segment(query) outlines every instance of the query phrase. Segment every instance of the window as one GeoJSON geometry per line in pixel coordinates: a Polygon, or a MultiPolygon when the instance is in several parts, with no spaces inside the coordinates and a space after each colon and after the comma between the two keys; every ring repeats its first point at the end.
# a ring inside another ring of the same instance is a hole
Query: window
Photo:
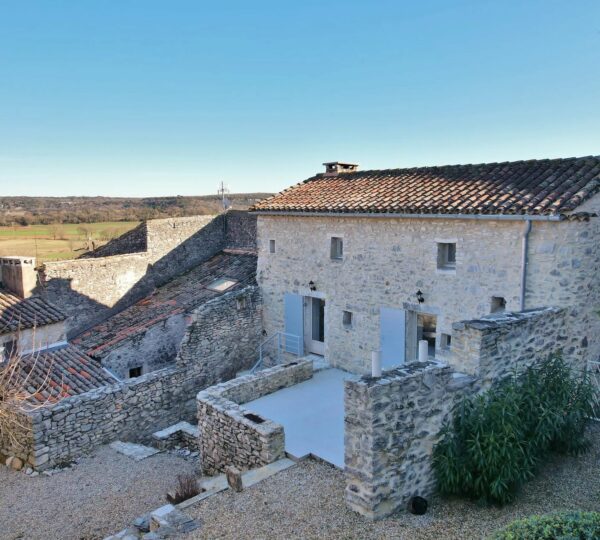
{"type": "Polygon", "coordinates": [[[342,323],[343,321],[343,327],[348,329],[353,327],[352,326],[353,320],[353,316],[352,312],[348,311],[343,311],[343,318],[342,323]]]}
{"type": "Polygon", "coordinates": [[[218,292],[223,292],[234,286],[237,282],[236,280],[225,278],[220,278],[215,280],[206,287],[209,289],[218,292]]]}
{"type": "Polygon", "coordinates": [[[451,346],[451,336],[452,335],[443,333],[441,334],[441,338],[440,345],[442,350],[449,350],[451,346]]]}
{"type": "Polygon", "coordinates": [[[129,378],[133,378],[138,377],[142,375],[142,367],[140,366],[132,368],[129,369],[129,378]]]}
{"type": "Polygon", "coordinates": [[[455,269],[456,265],[456,243],[438,243],[438,256],[437,265],[438,269],[446,269],[451,270],[455,269]]]}
{"type": "Polygon", "coordinates": [[[339,237],[331,237],[331,249],[330,253],[331,259],[339,260],[343,259],[343,239],[339,237]]]}
{"type": "Polygon", "coordinates": [[[271,239],[269,242],[269,252],[271,253],[275,253],[275,240],[271,239]]]}
{"type": "Polygon", "coordinates": [[[491,313],[496,313],[505,311],[506,307],[506,301],[504,297],[499,297],[493,296],[491,300],[491,313]]]}
{"type": "Polygon", "coordinates": [[[245,309],[247,306],[247,301],[246,297],[241,297],[236,299],[236,309],[239,311],[245,309]]]}

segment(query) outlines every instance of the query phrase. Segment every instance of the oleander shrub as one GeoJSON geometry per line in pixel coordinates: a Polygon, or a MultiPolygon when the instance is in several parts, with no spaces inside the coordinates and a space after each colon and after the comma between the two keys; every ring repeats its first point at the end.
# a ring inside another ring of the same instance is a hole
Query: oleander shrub
{"type": "Polygon", "coordinates": [[[600,538],[600,512],[567,512],[561,513],[530,517],[514,521],[505,528],[492,535],[491,540],[592,540],[600,538]]]}
{"type": "Polygon", "coordinates": [[[552,451],[579,455],[588,449],[589,443],[584,433],[589,417],[593,416],[597,400],[595,388],[586,374],[577,374],[571,371],[561,356],[554,356],[519,375],[510,377],[494,385],[487,391],[477,395],[466,397],[455,406],[451,421],[445,424],[440,433],[440,439],[433,452],[433,465],[439,490],[444,494],[462,495],[487,503],[505,504],[513,500],[521,485],[535,476],[536,470],[552,451]]]}

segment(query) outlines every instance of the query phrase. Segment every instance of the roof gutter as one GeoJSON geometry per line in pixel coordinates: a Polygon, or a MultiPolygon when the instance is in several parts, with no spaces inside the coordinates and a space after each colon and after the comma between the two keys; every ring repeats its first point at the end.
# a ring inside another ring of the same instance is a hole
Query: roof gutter
{"type": "Polygon", "coordinates": [[[251,214],[270,216],[326,217],[365,218],[377,218],[381,219],[390,218],[408,218],[431,219],[464,219],[485,221],[489,220],[494,221],[560,221],[564,218],[559,215],[536,215],[484,214],[426,214],[404,213],[375,213],[359,212],[355,213],[349,212],[313,212],[291,211],[262,211],[250,211],[251,214]]]}

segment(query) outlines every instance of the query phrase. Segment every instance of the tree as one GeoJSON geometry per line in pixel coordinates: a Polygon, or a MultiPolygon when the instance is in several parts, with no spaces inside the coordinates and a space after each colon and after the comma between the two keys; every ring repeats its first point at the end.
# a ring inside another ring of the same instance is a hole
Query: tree
{"type": "MultiPolygon", "coordinates": [[[[18,346],[14,345],[9,349],[0,345],[0,440],[6,445],[19,449],[23,447],[23,438],[21,434],[31,429],[27,422],[27,414],[55,403],[62,399],[63,384],[51,383],[52,364],[40,361],[40,351],[23,355],[18,346]]],[[[11,344],[19,343],[18,337],[11,344]]]]}

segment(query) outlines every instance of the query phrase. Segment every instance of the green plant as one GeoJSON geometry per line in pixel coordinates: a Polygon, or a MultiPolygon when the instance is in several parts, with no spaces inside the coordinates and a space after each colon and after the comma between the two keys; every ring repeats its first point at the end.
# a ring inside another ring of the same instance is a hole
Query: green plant
{"type": "Polygon", "coordinates": [[[575,539],[590,540],[600,538],[600,513],[594,512],[570,512],[566,513],[552,514],[540,516],[533,516],[515,521],[500,531],[491,536],[491,540],[571,540],[575,539]]]}
{"type": "Polygon", "coordinates": [[[433,464],[439,489],[442,493],[463,495],[486,502],[504,504],[511,501],[522,484],[533,477],[538,466],[550,451],[578,454],[586,450],[589,444],[585,436],[586,423],[593,413],[596,400],[594,387],[586,376],[576,377],[559,355],[527,369],[522,375],[503,380],[484,393],[463,399],[455,409],[452,420],[442,428],[439,442],[433,451],[433,464]]]}

